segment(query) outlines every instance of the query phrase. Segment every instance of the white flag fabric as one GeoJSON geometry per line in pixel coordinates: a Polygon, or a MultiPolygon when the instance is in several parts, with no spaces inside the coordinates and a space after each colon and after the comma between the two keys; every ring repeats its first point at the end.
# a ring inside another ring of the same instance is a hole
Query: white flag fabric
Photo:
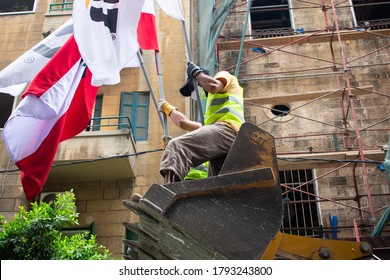
{"type": "Polygon", "coordinates": [[[26,87],[28,83],[21,83],[23,84],[18,84],[10,86],[4,87],[0,87],[0,92],[2,93],[6,93],[13,96],[17,96],[21,94],[24,90],[26,87]]]}
{"type": "Polygon", "coordinates": [[[74,38],[70,37],[64,45],[42,69],[32,81],[19,104],[6,123],[2,133],[3,139],[9,155],[21,171],[21,180],[27,200],[31,200],[40,193],[49,174],[59,143],[76,135],[85,129],[90,119],[98,88],[91,86],[90,81],[92,75],[83,63],[74,38]]]}
{"type": "Polygon", "coordinates": [[[181,0],[157,0],[157,2],[160,7],[165,13],[171,17],[184,21],[184,15],[183,11],[182,4],[181,0]]]}
{"type": "Polygon", "coordinates": [[[0,92],[7,93],[15,96],[21,93],[25,87],[27,83],[31,82],[43,67],[53,56],[58,50],[69,38],[73,33],[73,20],[70,19],[52,33],[41,41],[10,64],[0,72],[0,92]]]}
{"type": "Polygon", "coordinates": [[[142,8],[145,0],[96,0],[92,1],[88,0],[75,0],[73,4],[74,35],[82,57],[93,75],[92,80],[92,85],[97,86],[118,84],[120,81],[120,72],[135,55],[139,49],[139,45],[137,39],[137,28],[142,8]]]}

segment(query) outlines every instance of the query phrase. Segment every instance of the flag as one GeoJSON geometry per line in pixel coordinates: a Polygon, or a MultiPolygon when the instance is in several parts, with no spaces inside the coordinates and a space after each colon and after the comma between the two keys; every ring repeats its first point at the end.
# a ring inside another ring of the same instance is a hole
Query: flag
{"type": "Polygon", "coordinates": [[[153,0],[145,0],[145,2],[141,12],[140,18],[137,29],[138,41],[141,49],[146,50],[152,50],[159,51],[157,35],[155,16],[154,8],[154,4],[153,0]]]}
{"type": "Polygon", "coordinates": [[[23,95],[23,99],[10,117],[5,125],[2,136],[9,155],[21,171],[21,179],[26,197],[29,201],[40,193],[49,174],[59,143],[76,135],[85,129],[89,122],[97,91],[96,87],[91,86],[91,74],[82,60],[73,35],[43,68],[33,80],[23,95]]]}
{"type": "Polygon", "coordinates": [[[8,93],[14,96],[19,95],[25,87],[39,72],[43,67],[66,41],[67,41],[73,32],[73,21],[71,18],[48,36],[41,41],[10,64],[0,72],[0,92],[8,93]]]}
{"type": "Polygon", "coordinates": [[[142,8],[144,4],[145,0],[96,0],[92,1],[88,0],[75,0],[73,6],[74,35],[82,57],[93,74],[92,83],[94,86],[118,84],[120,81],[120,72],[126,65],[136,54],[139,49],[139,45],[137,39],[137,28],[142,8]]]}
{"type": "Polygon", "coordinates": [[[184,21],[184,15],[181,0],[157,0],[157,2],[160,7],[165,13],[171,17],[184,21]]]}
{"type": "MultiPolygon", "coordinates": [[[[140,49],[147,50],[154,50],[155,52],[159,52],[157,33],[153,0],[145,0],[145,2],[141,12],[140,18],[137,29],[137,37],[140,49]]],[[[134,56],[126,65],[126,67],[140,67],[140,62],[137,56],[134,56]]]]}

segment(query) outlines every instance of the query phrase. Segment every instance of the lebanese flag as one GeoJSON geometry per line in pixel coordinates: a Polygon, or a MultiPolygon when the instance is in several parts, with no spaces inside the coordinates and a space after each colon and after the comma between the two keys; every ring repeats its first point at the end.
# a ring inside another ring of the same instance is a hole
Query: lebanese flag
{"type": "Polygon", "coordinates": [[[138,41],[141,49],[146,50],[152,50],[159,51],[157,35],[155,16],[153,0],[145,0],[144,6],[143,6],[138,25],[137,29],[138,41]]]}
{"type": "Polygon", "coordinates": [[[31,200],[40,193],[49,174],[59,143],[76,135],[84,130],[90,119],[98,88],[91,85],[91,73],[83,62],[73,35],[42,69],[34,79],[23,95],[23,99],[7,121],[2,134],[9,155],[21,171],[21,180],[27,200],[31,200]]]}
{"type": "MultiPolygon", "coordinates": [[[[140,49],[147,50],[154,50],[155,52],[159,52],[157,33],[153,0],[145,0],[145,2],[141,12],[140,19],[138,23],[137,32],[137,37],[140,49]]],[[[127,63],[126,67],[140,67],[140,62],[137,56],[136,56],[131,59],[129,63],[127,63]]]]}

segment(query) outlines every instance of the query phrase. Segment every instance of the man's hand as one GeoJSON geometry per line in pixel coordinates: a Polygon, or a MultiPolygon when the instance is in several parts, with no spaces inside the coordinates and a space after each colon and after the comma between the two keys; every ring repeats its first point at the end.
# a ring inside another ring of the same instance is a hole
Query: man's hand
{"type": "Polygon", "coordinates": [[[189,77],[194,77],[201,72],[203,72],[201,68],[197,65],[190,61],[188,61],[187,64],[187,73],[189,77]]]}
{"type": "Polygon", "coordinates": [[[177,110],[177,108],[170,104],[170,103],[163,99],[160,99],[158,102],[158,111],[161,112],[165,113],[168,117],[170,115],[173,110],[177,110]]]}

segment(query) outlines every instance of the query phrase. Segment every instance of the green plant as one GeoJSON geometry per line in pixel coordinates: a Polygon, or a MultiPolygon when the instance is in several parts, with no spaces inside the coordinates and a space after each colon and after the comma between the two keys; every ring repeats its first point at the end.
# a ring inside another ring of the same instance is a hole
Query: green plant
{"type": "Polygon", "coordinates": [[[110,254],[108,249],[101,245],[97,245],[95,237],[93,234],[90,238],[87,238],[88,233],[86,232],[82,234],[78,234],[71,236],[66,236],[57,242],[57,248],[56,253],[54,259],[79,260],[106,260],[110,258],[110,254]]]}
{"type": "Polygon", "coordinates": [[[20,259],[37,260],[60,259],[106,259],[109,253],[104,247],[96,244],[95,236],[87,240],[86,234],[77,234],[71,237],[64,236],[60,230],[65,227],[72,225],[78,224],[78,214],[75,210],[75,197],[73,191],[69,191],[62,195],[58,194],[53,204],[32,202],[31,205],[31,210],[27,211],[24,207],[20,207],[19,213],[17,213],[12,221],[3,223],[0,233],[0,259],[9,259],[16,260],[20,259]]]}

